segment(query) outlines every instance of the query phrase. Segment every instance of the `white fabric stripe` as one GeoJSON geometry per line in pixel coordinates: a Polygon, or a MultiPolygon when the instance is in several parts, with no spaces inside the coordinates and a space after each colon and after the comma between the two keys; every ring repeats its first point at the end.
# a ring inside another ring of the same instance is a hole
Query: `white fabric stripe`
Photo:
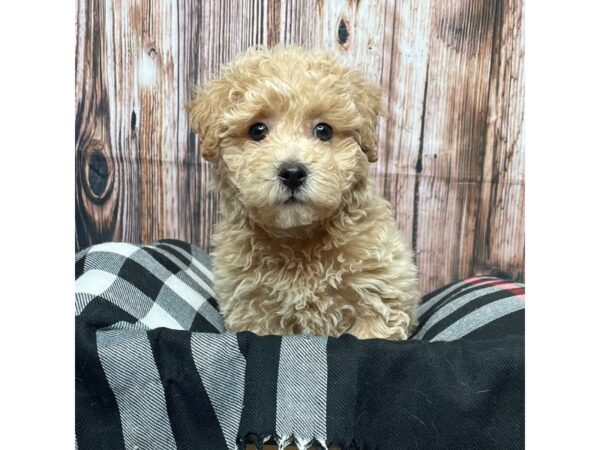
{"type": "Polygon", "coordinates": [[[187,258],[191,259],[191,263],[201,271],[209,280],[213,281],[213,275],[211,270],[206,267],[197,259],[191,254],[186,251],[180,247],[167,243],[161,243],[161,244],[169,247],[177,251],[181,254],[187,258]]]}
{"type": "Polygon", "coordinates": [[[447,304],[434,313],[423,325],[419,332],[414,335],[411,339],[421,339],[427,331],[440,321],[463,306],[476,299],[491,293],[498,292],[500,289],[496,286],[489,286],[489,287],[476,290],[467,294],[458,297],[447,304]]]}
{"type": "Polygon", "coordinates": [[[105,242],[107,243],[98,244],[91,247],[88,251],[88,253],[99,252],[106,252],[115,253],[123,256],[128,257],[140,249],[140,247],[132,244],[121,242],[105,242]]]}
{"type": "Polygon", "coordinates": [[[183,326],[161,307],[159,304],[155,303],[147,314],[144,318],[139,320],[150,329],[155,329],[161,327],[178,330],[184,330],[183,326]]]}
{"type": "Polygon", "coordinates": [[[225,328],[223,316],[207,301],[202,305],[199,308],[197,312],[220,332],[225,332],[225,328]]]}
{"type": "Polygon", "coordinates": [[[131,330],[146,331],[150,329],[139,320],[133,323],[123,321],[119,321],[112,324],[107,327],[101,329],[104,330],[131,330]]]}
{"type": "Polygon", "coordinates": [[[285,441],[293,435],[299,448],[303,448],[315,438],[326,449],[326,440],[327,372],[327,337],[303,336],[283,336],[281,344],[277,388],[276,430],[277,435],[285,441]]]}
{"type": "Polygon", "coordinates": [[[173,275],[164,282],[164,285],[168,287],[185,301],[218,330],[224,330],[224,325],[222,317],[219,313],[213,306],[209,304],[206,298],[183,282],[177,275],[173,275]]]}
{"type": "Polygon", "coordinates": [[[240,353],[236,335],[229,333],[218,334],[206,333],[191,333],[191,347],[193,359],[222,430],[224,438],[229,449],[233,450],[237,449],[236,443],[243,405],[246,362],[244,356],[240,353]]]}
{"type": "MultiPolygon", "coordinates": [[[[96,296],[100,295],[113,304],[138,319],[145,316],[150,310],[155,302],[147,296],[134,285],[114,274],[101,270],[90,270],[83,274],[80,278],[75,281],[75,294],[86,294],[96,296]]],[[[83,309],[89,302],[79,302],[80,305],[75,308],[83,308],[76,313],[80,314],[83,309]]],[[[79,295],[80,299],[83,295],[79,295]]]]}
{"type": "Polygon", "coordinates": [[[83,269],[85,273],[91,270],[102,270],[113,274],[118,275],[124,263],[130,259],[128,258],[116,253],[102,252],[92,252],[86,256],[83,269]]]}
{"type": "MultiPolygon", "coordinates": [[[[163,249],[153,246],[149,245],[145,247],[151,248],[159,252],[163,255],[168,258],[175,264],[207,292],[210,296],[215,297],[214,291],[211,286],[210,286],[190,268],[188,267],[181,261],[168,252],[163,249]]],[[[192,265],[195,260],[196,259],[192,259],[192,265]]],[[[212,281],[212,276],[210,278],[212,281]]]]}
{"type": "Polygon", "coordinates": [[[121,420],[125,445],[126,449],[177,449],[170,425],[163,388],[146,333],[137,331],[112,330],[96,332],[98,352],[105,375],[116,398],[121,420]]]}
{"type": "Polygon", "coordinates": [[[430,340],[431,342],[436,341],[450,341],[459,339],[473,331],[485,325],[506,315],[524,308],[523,303],[516,297],[509,297],[487,304],[468,314],[442,331],[430,340]]]}
{"type": "Polygon", "coordinates": [[[184,300],[191,306],[196,310],[203,304],[206,300],[199,292],[193,289],[185,283],[175,274],[173,274],[168,278],[164,281],[164,285],[167,286],[184,300]]]}
{"type": "MultiPolygon", "coordinates": [[[[463,286],[470,285],[464,280],[452,285],[435,296],[426,302],[421,304],[417,309],[417,317],[420,317],[424,314],[441,300],[445,298],[449,293],[455,290],[460,287],[465,287],[463,286]]],[[[478,279],[488,279],[488,277],[481,277],[478,279]]],[[[493,277],[489,277],[489,279],[494,279],[493,277]]]]}
{"type": "Polygon", "coordinates": [[[95,297],[95,295],[84,293],[75,293],[75,312],[76,316],[80,314],[85,308],[95,297]]]}
{"type": "Polygon", "coordinates": [[[205,268],[212,277],[212,261],[210,253],[204,251],[200,248],[192,245],[191,248],[191,253],[194,258],[205,268]]]}
{"type": "Polygon", "coordinates": [[[102,294],[102,297],[109,301],[113,304],[137,319],[140,319],[148,313],[154,304],[153,300],[141,291],[134,285],[118,276],[112,286],[102,294]]]}
{"type": "Polygon", "coordinates": [[[90,294],[96,296],[100,295],[106,291],[114,282],[118,277],[117,275],[101,270],[89,270],[80,276],[75,282],[75,294],[90,294]]]}

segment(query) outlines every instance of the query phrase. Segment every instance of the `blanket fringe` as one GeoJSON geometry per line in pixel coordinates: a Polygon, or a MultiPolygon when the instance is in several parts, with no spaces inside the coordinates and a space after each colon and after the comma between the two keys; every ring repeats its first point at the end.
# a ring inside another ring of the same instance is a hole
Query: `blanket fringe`
{"type": "Polygon", "coordinates": [[[312,438],[306,438],[296,437],[292,435],[286,436],[267,435],[262,437],[262,438],[255,435],[248,435],[238,443],[238,450],[245,450],[248,443],[254,444],[258,450],[263,450],[266,443],[276,443],[278,450],[283,450],[290,445],[295,445],[298,450],[308,450],[315,447],[319,448],[323,450],[327,450],[327,445],[324,439],[312,438]]]}

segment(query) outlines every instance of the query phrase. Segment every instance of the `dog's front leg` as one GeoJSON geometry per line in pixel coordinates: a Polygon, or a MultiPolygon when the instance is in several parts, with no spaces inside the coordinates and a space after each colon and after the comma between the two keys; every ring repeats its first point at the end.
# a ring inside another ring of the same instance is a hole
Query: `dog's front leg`
{"type": "Polygon", "coordinates": [[[367,316],[363,316],[356,319],[353,325],[348,332],[360,339],[371,339],[375,338],[397,340],[406,340],[409,334],[410,318],[406,312],[402,311],[395,311],[386,316],[375,314],[367,316]]]}

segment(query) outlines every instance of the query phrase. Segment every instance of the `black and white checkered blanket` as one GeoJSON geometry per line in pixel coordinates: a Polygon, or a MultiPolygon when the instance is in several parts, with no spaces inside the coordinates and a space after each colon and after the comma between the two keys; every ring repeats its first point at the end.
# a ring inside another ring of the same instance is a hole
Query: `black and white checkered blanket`
{"type": "Polygon", "coordinates": [[[145,246],[111,242],[91,247],[76,254],[76,444],[79,449],[137,450],[164,449],[234,449],[273,441],[281,447],[292,441],[300,448],[334,445],[343,449],[518,449],[524,447],[524,285],[489,277],[472,278],[452,284],[426,296],[419,310],[421,325],[411,340],[403,342],[379,340],[360,341],[348,335],[337,338],[301,336],[257,336],[251,333],[226,333],[213,297],[209,257],[197,248],[180,241],[164,240],[145,246]]]}

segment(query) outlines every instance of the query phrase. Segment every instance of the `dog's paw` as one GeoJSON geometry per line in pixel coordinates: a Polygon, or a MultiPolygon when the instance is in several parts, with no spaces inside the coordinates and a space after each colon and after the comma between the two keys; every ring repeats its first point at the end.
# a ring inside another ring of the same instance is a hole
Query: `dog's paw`
{"type": "Polygon", "coordinates": [[[382,317],[358,318],[348,332],[359,339],[377,339],[404,340],[408,339],[409,333],[410,317],[405,313],[401,311],[396,314],[395,320],[384,320],[382,317]]]}

